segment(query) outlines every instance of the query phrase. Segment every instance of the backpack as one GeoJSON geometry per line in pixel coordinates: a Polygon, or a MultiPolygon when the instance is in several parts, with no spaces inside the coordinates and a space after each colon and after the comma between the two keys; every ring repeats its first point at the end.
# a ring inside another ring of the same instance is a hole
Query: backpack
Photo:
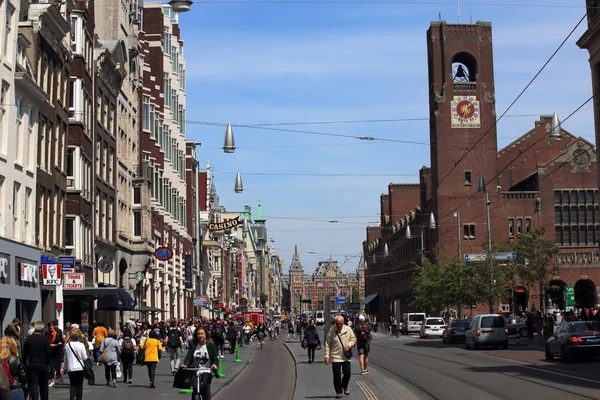
{"type": "Polygon", "coordinates": [[[132,338],[126,338],[123,340],[122,347],[122,354],[125,355],[133,355],[134,353],[134,345],[132,340],[130,339],[132,338]]]}
{"type": "Polygon", "coordinates": [[[182,346],[179,339],[181,335],[181,332],[176,328],[171,328],[168,333],[168,346],[174,348],[182,346]]]}
{"type": "Polygon", "coordinates": [[[223,336],[223,326],[219,324],[217,324],[214,329],[214,332],[217,337],[222,338],[223,336]]]}
{"type": "Polygon", "coordinates": [[[368,334],[366,325],[359,325],[359,331],[360,329],[359,338],[357,338],[361,341],[367,341],[369,338],[369,334],[368,334]]]}
{"type": "Polygon", "coordinates": [[[11,373],[10,370],[9,360],[5,360],[7,361],[2,362],[2,367],[8,380],[9,384],[10,387],[12,388],[14,384],[14,378],[13,378],[11,373]]]}

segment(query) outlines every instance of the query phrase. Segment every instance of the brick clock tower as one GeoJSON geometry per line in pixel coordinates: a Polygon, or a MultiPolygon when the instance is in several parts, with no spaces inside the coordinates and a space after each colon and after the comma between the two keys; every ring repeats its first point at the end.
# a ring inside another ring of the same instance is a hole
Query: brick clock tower
{"type": "Polygon", "coordinates": [[[482,252],[482,245],[486,240],[487,231],[485,209],[485,195],[476,194],[473,198],[458,209],[462,226],[457,227],[458,220],[452,211],[478,190],[478,181],[480,174],[484,176],[491,201],[494,202],[496,192],[497,150],[495,99],[491,22],[478,22],[474,24],[449,24],[444,21],[432,22],[427,32],[429,84],[431,161],[431,208],[438,222],[438,228],[428,235],[437,236],[440,246],[450,250],[457,249],[458,233],[459,228],[464,239],[462,246],[464,252],[482,252]]]}

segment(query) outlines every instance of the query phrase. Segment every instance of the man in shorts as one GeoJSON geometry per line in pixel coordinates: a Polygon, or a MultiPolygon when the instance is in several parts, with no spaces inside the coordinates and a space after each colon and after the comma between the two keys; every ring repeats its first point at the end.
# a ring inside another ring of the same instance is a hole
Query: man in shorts
{"type": "Polygon", "coordinates": [[[370,343],[373,335],[372,330],[370,324],[366,323],[364,315],[361,315],[358,320],[358,324],[354,325],[354,332],[356,337],[357,343],[357,350],[359,357],[359,362],[361,370],[361,375],[365,375],[369,373],[368,368],[368,356],[370,348],[370,343]]]}

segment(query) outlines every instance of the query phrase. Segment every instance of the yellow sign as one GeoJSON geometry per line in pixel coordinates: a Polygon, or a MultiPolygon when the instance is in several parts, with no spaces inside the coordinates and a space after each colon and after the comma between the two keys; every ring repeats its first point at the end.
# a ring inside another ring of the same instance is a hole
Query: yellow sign
{"type": "Polygon", "coordinates": [[[209,230],[214,231],[227,230],[237,226],[240,224],[240,218],[238,215],[237,217],[218,223],[210,223],[208,226],[209,230]]]}

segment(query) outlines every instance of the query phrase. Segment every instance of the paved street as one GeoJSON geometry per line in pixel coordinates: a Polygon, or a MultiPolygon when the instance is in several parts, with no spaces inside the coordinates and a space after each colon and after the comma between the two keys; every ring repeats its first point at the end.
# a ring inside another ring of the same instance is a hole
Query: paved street
{"type": "MultiPolygon", "coordinates": [[[[465,350],[463,345],[445,345],[436,339],[420,339],[416,337],[407,337],[393,338],[377,335],[373,342],[370,359],[372,366],[371,370],[379,369],[387,376],[405,384],[421,399],[463,400],[468,399],[516,399],[531,398],[548,400],[555,399],[600,399],[599,361],[564,364],[559,361],[551,363],[543,361],[543,353],[538,345],[511,345],[508,350],[495,350],[473,351],[465,350]]],[[[382,399],[377,386],[374,387],[376,398],[382,399]]]]}
{"type": "MultiPolygon", "coordinates": [[[[121,399],[134,400],[146,400],[150,398],[163,398],[168,397],[184,399],[189,398],[190,394],[180,394],[178,389],[172,388],[173,378],[170,373],[169,358],[165,351],[158,366],[155,381],[156,389],[150,389],[146,366],[135,365],[133,373],[133,385],[119,383],[116,388],[105,387],[104,366],[95,367],[96,385],[90,386],[84,383],[84,400],[106,400],[107,396],[121,399]]],[[[253,359],[254,348],[251,344],[251,348],[241,348],[240,355],[244,363],[234,363],[235,356],[227,353],[223,361],[223,371],[226,377],[221,379],[212,379],[212,393],[216,394],[238,376],[248,364],[248,360],[253,359]]],[[[69,399],[68,379],[65,379],[65,384],[50,389],[50,399],[69,399]]],[[[228,398],[222,396],[218,398],[228,398]]]]}

